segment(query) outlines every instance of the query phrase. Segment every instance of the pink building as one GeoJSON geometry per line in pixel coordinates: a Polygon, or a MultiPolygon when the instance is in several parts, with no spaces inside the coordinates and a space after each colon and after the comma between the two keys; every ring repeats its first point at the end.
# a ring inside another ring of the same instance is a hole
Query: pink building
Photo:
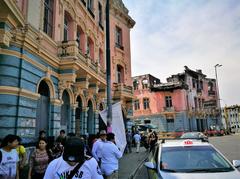
{"type": "Polygon", "coordinates": [[[160,83],[160,80],[150,75],[145,75],[134,77],[133,76],[134,94],[136,98],[134,102],[134,119],[142,123],[152,123],[158,126],[160,131],[176,131],[189,130],[202,131],[209,128],[212,125],[220,124],[218,118],[219,113],[216,92],[216,83],[215,79],[208,79],[200,70],[194,71],[185,66],[185,71],[176,75],[173,75],[167,79],[167,83],[160,83]]]}
{"type": "MultiPolygon", "coordinates": [[[[46,130],[48,136],[54,136],[59,134],[59,130],[64,129],[67,133],[73,132],[78,135],[83,134],[97,134],[101,121],[99,118],[99,111],[106,107],[106,66],[105,59],[106,33],[105,22],[106,16],[105,12],[106,0],[0,0],[0,64],[1,68],[0,79],[0,106],[2,106],[0,114],[0,135],[4,136],[9,133],[16,134],[28,139],[30,141],[37,137],[40,130],[46,130]]],[[[112,77],[113,100],[122,102],[127,115],[131,107],[133,96],[131,77],[130,36],[130,30],[135,24],[121,0],[110,0],[111,45],[112,77]]]]}
{"type": "Polygon", "coordinates": [[[132,117],[132,104],[134,96],[133,95],[132,85],[131,70],[131,60],[130,37],[130,30],[135,26],[135,22],[128,14],[128,10],[123,3],[122,0],[110,0],[110,32],[111,66],[112,93],[112,97],[114,102],[121,101],[123,109],[124,119],[132,117]]]}

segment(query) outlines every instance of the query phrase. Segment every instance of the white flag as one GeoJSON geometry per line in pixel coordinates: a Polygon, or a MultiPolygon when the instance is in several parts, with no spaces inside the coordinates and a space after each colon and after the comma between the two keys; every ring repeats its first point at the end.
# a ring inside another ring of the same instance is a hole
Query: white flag
{"type": "MultiPolygon", "coordinates": [[[[126,146],[127,142],[126,141],[125,129],[122,112],[121,105],[121,103],[119,102],[113,105],[112,106],[112,131],[115,135],[115,138],[116,144],[123,153],[124,151],[124,150],[126,146]]],[[[106,125],[107,125],[107,111],[106,109],[100,112],[101,117],[106,125]]]]}

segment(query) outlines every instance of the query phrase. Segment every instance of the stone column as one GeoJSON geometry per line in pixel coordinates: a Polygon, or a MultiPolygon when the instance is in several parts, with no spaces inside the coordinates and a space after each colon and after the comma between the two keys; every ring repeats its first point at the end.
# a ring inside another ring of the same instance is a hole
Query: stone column
{"type": "Polygon", "coordinates": [[[83,134],[86,134],[87,132],[87,121],[88,113],[87,115],[88,109],[89,108],[85,108],[82,110],[82,114],[83,118],[82,116],[83,126],[83,134]]]}
{"type": "Polygon", "coordinates": [[[99,130],[99,112],[97,109],[94,113],[95,117],[94,115],[94,133],[96,134],[99,130]]]}
{"type": "Polygon", "coordinates": [[[74,132],[76,132],[75,127],[75,114],[77,105],[76,104],[72,104],[74,105],[71,105],[71,114],[70,121],[71,119],[70,124],[70,132],[76,133],[74,132]]]}
{"type": "Polygon", "coordinates": [[[61,115],[61,109],[62,101],[57,99],[51,99],[51,116],[50,127],[49,125],[50,129],[49,135],[52,136],[56,136],[60,133],[59,132],[61,125],[60,121],[61,115]]]}

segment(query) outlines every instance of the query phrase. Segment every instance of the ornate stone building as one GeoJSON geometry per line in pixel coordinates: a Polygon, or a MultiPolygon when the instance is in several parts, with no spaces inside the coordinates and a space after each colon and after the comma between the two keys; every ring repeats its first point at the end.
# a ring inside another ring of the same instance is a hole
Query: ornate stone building
{"type": "Polygon", "coordinates": [[[201,131],[208,129],[212,126],[221,125],[220,116],[220,107],[218,102],[216,80],[208,78],[203,74],[201,70],[194,71],[185,66],[185,69],[183,73],[179,73],[168,78],[166,83],[161,83],[159,79],[149,75],[145,75],[133,77],[134,94],[136,97],[134,104],[134,119],[144,123],[152,123],[158,126],[160,131],[201,131]]]}
{"type": "MultiPolygon", "coordinates": [[[[60,129],[64,129],[68,132],[74,132],[78,134],[95,134],[99,128],[99,110],[105,108],[106,89],[105,44],[105,0],[0,0],[0,110],[0,135],[3,136],[10,133],[19,135],[28,139],[32,139],[37,136],[39,131],[45,129],[50,137],[57,135],[60,129]]],[[[130,43],[130,30],[133,26],[134,22],[128,14],[128,11],[120,0],[118,1],[111,1],[111,37],[113,38],[111,44],[111,50],[113,78],[117,74],[116,70],[121,68],[121,80],[119,79],[113,83],[114,91],[113,89],[114,100],[117,99],[123,100],[125,107],[133,98],[131,88],[126,85],[131,86],[130,43]],[[114,34],[118,33],[116,39],[114,34]]]]}

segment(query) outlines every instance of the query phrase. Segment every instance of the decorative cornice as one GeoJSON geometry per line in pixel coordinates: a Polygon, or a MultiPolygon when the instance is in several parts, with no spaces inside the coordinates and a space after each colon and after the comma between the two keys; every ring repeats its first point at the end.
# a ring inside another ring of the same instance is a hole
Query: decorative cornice
{"type": "Polygon", "coordinates": [[[31,92],[31,91],[26,90],[21,88],[6,86],[0,86],[0,94],[5,94],[14,95],[19,96],[17,95],[28,98],[35,100],[38,100],[40,98],[40,94],[31,92]]]}
{"type": "MultiPolygon", "coordinates": [[[[20,53],[16,51],[7,49],[0,48],[0,53],[2,54],[18,57],[19,59],[21,58],[26,61],[33,65],[34,66],[45,72],[49,71],[48,70],[48,67],[47,67],[36,61],[32,59],[25,55],[23,55],[20,53]]],[[[58,78],[59,78],[59,74],[53,71],[52,70],[51,75],[52,75],[58,78]]]]}
{"type": "Polygon", "coordinates": [[[63,103],[63,101],[55,98],[51,98],[50,101],[51,104],[57,106],[61,106],[63,103]]]}
{"type": "Polygon", "coordinates": [[[10,32],[4,29],[0,29],[0,45],[3,45],[9,47],[10,42],[12,35],[10,32]]]}
{"type": "Polygon", "coordinates": [[[115,17],[118,16],[120,16],[125,22],[129,28],[133,28],[134,24],[135,26],[135,22],[128,14],[128,9],[127,9],[122,1],[123,0],[111,0],[110,3],[110,9],[111,13],[113,13],[115,17]]]}
{"type": "Polygon", "coordinates": [[[2,14],[1,12],[0,15],[1,19],[4,19],[10,24],[14,27],[24,26],[25,23],[24,18],[22,14],[17,6],[15,1],[11,0],[1,0],[0,5],[0,10],[4,13],[2,14]],[[4,10],[2,9],[1,8],[5,7],[6,5],[8,9],[9,8],[9,11],[7,8],[7,11],[5,8],[4,10]],[[7,12],[11,12],[10,13],[6,13],[5,11],[5,9],[7,12]]]}

